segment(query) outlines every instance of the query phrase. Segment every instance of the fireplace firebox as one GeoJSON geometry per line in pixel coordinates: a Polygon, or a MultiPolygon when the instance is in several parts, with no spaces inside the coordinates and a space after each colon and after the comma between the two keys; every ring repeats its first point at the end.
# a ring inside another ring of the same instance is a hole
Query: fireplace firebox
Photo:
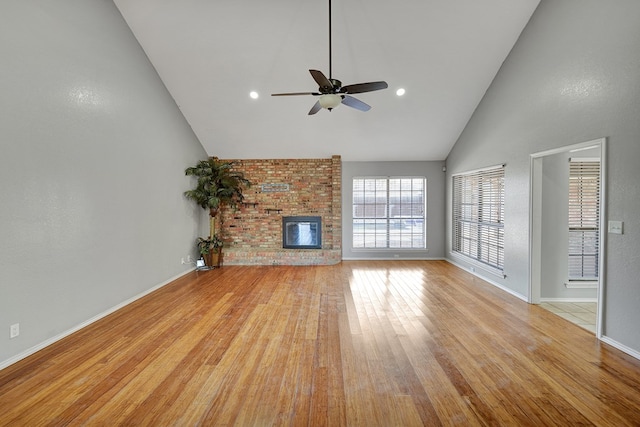
{"type": "Polygon", "coordinates": [[[321,249],[322,245],[321,216],[288,216],[282,218],[282,226],[283,248],[294,249],[321,249]]]}

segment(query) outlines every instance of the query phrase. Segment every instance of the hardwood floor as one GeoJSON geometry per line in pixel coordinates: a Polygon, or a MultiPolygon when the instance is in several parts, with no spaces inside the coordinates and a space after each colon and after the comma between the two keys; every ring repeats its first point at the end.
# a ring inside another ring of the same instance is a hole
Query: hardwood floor
{"type": "Polygon", "coordinates": [[[406,261],[348,262],[333,266],[293,267],[227,266],[218,270],[192,273],[22,361],[0,371],[0,426],[122,425],[147,426],[237,425],[241,426],[302,425],[322,426],[521,425],[563,425],[640,426],[640,361],[597,341],[593,334],[536,306],[529,305],[443,261],[406,261]]]}

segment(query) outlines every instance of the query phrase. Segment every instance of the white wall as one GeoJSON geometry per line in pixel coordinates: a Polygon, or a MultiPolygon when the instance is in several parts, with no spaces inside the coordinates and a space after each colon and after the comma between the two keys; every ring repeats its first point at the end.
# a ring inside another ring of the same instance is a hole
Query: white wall
{"type": "Polygon", "coordinates": [[[444,216],[445,210],[442,202],[445,196],[445,173],[443,172],[444,162],[438,161],[408,162],[342,162],[342,231],[343,259],[444,259],[444,216]],[[352,226],[353,220],[352,197],[352,178],[363,176],[424,176],[427,180],[427,201],[426,205],[427,225],[427,250],[353,250],[352,243],[352,226]]]}
{"type": "MultiPolygon", "coordinates": [[[[633,0],[542,0],[539,6],[447,159],[448,175],[499,163],[506,163],[505,240],[505,280],[489,278],[521,295],[528,294],[529,250],[529,208],[530,154],[607,136],[607,157],[608,167],[606,207],[608,218],[625,222],[625,235],[607,235],[603,331],[605,338],[629,350],[640,351],[640,255],[640,170],[637,165],[640,158],[640,77],[640,2],[633,0]]],[[[451,221],[447,215],[447,253],[451,248],[451,221]]],[[[450,185],[447,190],[447,208],[450,212],[451,192],[450,185]]]]}
{"type": "Polygon", "coordinates": [[[0,4],[0,185],[0,367],[127,300],[188,271],[190,266],[181,264],[181,258],[196,254],[193,242],[204,224],[202,210],[184,199],[181,193],[190,186],[190,179],[184,176],[184,168],[207,156],[112,2],[104,0],[4,0],[0,4]],[[9,326],[19,322],[21,335],[9,340],[9,326]]]}

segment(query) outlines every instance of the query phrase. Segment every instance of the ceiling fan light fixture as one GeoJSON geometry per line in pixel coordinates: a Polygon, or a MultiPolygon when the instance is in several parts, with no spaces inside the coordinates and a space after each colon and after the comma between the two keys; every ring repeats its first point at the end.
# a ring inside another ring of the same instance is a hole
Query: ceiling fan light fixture
{"type": "Polygon", "coordinates": [[[319,96],[319,98],[308,113],[308,115],[314,115],[323,108],[330,111],[342,103],[349,107],[362,111],[369,111],[372,107],[352,96],[354,94],[370,92],[388,88],[388,84],[384,81],[380,81],[352,84],[343,86],[341,81],[332,77],[332,47],[331,0],[328,0],[329,8],[329,77],[325,76],[321,71],[313,69],[309,69],[310,74],[318,85],[318,92],[303,92],[275,93],[271,96],[287,96],[308,95],[319,96]]]}
{"type": "Polygon", "coordinates": [[[342,98],[340,95],[334,94],[325,94],[320,96],[319,102],[322,108],[324,108],[330,110],[338,106],[342,102],[342,98]]]}

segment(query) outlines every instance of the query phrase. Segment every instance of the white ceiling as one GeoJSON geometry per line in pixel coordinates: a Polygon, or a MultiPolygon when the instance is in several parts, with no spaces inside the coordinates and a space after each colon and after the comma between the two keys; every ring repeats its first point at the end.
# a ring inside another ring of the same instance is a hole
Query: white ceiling
{"type": "Polygon", "coordinates": [[[369,112],[363,112],[341,105],[330,112],[324,109],[312,117],[307,114],[317,99],[311,96],[271,97],[270,93],[316,91],[318,87],[307,70],[318,69],[329,75],[328,0],[114,0],[117,6],[207,152],[221,158],[317,158],[340,154],[345,161],[402,160],[441,160],[445,159],[540,0],[333,0],[333,77],[347,84],[381,80],[388,81],[389,89],[355,96],[373,107],[369,112]],[[249,91],[257,91],[261,96],[256,100],[249,98],[249,91]],[[401,86],[407,93],[399,98],[395,93],[401,86]]]}

